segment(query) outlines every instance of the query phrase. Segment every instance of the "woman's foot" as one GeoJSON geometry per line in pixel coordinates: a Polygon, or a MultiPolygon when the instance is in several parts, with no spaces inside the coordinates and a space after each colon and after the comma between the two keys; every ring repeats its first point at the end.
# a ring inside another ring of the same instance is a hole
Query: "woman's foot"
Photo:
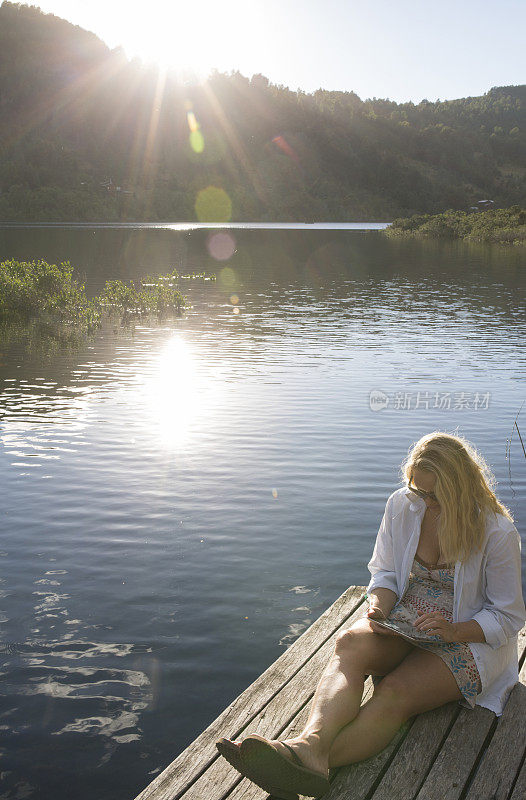
{"type": "MultiPolygon", "coordinates": [[[[303,765],[307,768],[315,771],[324,777],[328,777],[328,756],[323,756],[317,753],[312,745],[307,740],[300,737],[281,740],[267,740],[284,756],[294,763],[293,757],[285,743],[293,749],[303,765]]],[[[239,746],[242,740],[237,740],[233,743],[239,746]]]]}

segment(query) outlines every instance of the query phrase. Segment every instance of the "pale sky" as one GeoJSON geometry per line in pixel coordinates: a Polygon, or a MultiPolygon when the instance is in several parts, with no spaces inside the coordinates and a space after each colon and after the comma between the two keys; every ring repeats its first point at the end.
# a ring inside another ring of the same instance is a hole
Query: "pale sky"
{"type": "Polygon", "coordinates": [[[96,33],[111,48],[121,45],[129,58],[137,55],[145,61],[158,60],[181,70],[188,69],[204,79],[214,67],[223,72],[238,70],[249,78],[255,73],[265,74],[271,82],[310,92],[320,88],[355,92],[363,99],[369,97],[388,98],[397,102],[444,99],[481,95],[494,86],[526,83],[524,35],[526,28],[526,0],[307,0],[141,0],[44,0],[24,4],[36,5],[96,33]]]}

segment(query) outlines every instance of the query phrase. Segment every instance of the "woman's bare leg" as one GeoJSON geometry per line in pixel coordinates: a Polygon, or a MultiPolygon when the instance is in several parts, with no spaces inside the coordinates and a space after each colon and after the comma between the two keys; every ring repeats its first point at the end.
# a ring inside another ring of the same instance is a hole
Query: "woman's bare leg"
{"type": "MultiPolygon", "coordinates": [[[[332,745],[341,730],[359,714],[363,693],[365,676],[370,674],[385,675],[397,666],[414,647],[398,636],[381,635],[372,631],[368,619],[360,619],[350,629],[337,636],[334,653],[321,676],[312,701],[308,719],[302,732],[296,737],[282,740],[291,745],[306,766],[326,775],[330,765],[329,755],[332,745]]],[[[271,740],[287,757],[291,758],[289,751],[279,740],[271,740]]]]}
{"type": "Polygon", "coordinates": [[[329,755],[329,769],[350,764],[366,759],[382,751],[391,741],[401,726],[408,718],[397,697],[388,697],[377,693],[364,704],[355,718],[341,730],[333,742],[329,755]]]}
{"type": "Polygon", "coordinates": [[[378,685],[373,696],[361,707],[357,716],[339,732],[332,745],[329,755],[329,768],[338,767],[364,760],[380,752],[389,744],[403,723],[415,715],[438,707],[452,701],[461,699],[462,695],[451,671],[437,654],[415,647],[394,670],[389,673],[378,685]]]}

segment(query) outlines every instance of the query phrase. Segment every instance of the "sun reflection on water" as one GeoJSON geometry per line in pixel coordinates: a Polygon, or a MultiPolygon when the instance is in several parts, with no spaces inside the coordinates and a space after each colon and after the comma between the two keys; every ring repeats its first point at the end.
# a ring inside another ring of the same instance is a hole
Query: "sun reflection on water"
{"type": "Polygon", "coordinates": [[[158,426],[160,444],[167,449],[184,443],[197,419],[202,419],[212,405],[208,400],[212,394],[211,387],[200,373],[199,362],[187,341],[179,335],[175,335],[167,342],[160,352],[152,378],[147,387],[153,418],[158,426]]]}

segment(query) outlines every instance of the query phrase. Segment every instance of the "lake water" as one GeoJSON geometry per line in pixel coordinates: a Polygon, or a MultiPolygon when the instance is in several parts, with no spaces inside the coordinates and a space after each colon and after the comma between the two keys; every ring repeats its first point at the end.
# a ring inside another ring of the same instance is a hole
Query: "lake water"
{"type": "Polygon", "coordinates": [[[369,582],[368,564],[387,496],[400,485],[399,466],[413,442],[434,429],[463,434],[483,453],[497,477],[497,496],[511,509],[520,533],[526,531],[526,462],[513,421],[526,441],[525,374],[525,250],[450,243],[387,240],[379,231],[312,225],[226,228],[81,225],[1,228],[0,257],[72,262],[91,295],[109,278],[127,279],[171,269],[216,272],[217,282],[185,281],[181,285],[192,306],[181,317],[127,327],[111,322],[77,347],[57,347],[6,334],[0,345],[1,488],[0,607],[2,662],[0,798],[131,800],[350,585],[369,582]]]}

